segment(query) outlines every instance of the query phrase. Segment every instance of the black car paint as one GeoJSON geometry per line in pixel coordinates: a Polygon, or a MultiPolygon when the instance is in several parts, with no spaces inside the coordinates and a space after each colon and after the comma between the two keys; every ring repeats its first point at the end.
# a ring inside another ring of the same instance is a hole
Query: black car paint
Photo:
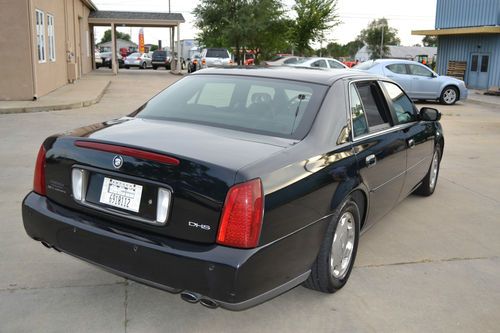
{"type": "Polygon", "coordinates": [[[34,239],[43,241],[63,251],[156,287],[166,286],[181,290],[191,290],[215,299],[226,308],[239,310],[259,303],[304,281],[317,254],[331,215],[346,196],[353,195],[363,208],[364,230],[371,225],[418,185],[422,170],[428,170],[434,144],[442,141],[442,131],[438,122],[419,121],[353,142],[346,133],[349,122],[346,88],[351,80],[370,79],[367,75],[348,74],[329,83],[331,87],[308,135],[302,141],[296,141],[197,125],[160,123],[149,120],[128,118],[78,129],[63,136],[51,137],[44,143],[47,150],[47,199],[31,192],[23,203],[23,219],[27,233],[34,239]],[[174,190],[173,215],[177,209],[183,211],[180,217],[173,216],[165,228],[139,223],[80,206],[70,196],[70,168],[76,163],[101,170],[103,174],[114,172],[110,162],[114,154],[74,148],[75,139],[115,142],[128,146],[145,147],[180,159],[181,163],[177,168],[124,156],[123,178],[136,177],[167,184],[174,190]],[[265,212],[259,245],[256,249],[241,250],[213,244],[220,211],[230,185],[257,177],[261,178],[265,195],[265,212]],[[213,232],[205,234],[174,222],[190,220],[203,221],[213,227],[213,232]],[[369,153],[377,155],[377,167],[368,168],[364,160],[369,153]],[[415,138],[417,148],[410,153],[406,143],[409,137],[415,138]],[[215,141],[225,149],[206,147],[207,136],[215,141]],[[165,141],[153,140],[165,133],[171,133],[167,129],[174,131],[165,141]],[[407,173],[406,158],[408,153],[408,163],[421,162],[407,173]],[[333,110],[325,110],[325,106],[332,106],[333,110]]]}

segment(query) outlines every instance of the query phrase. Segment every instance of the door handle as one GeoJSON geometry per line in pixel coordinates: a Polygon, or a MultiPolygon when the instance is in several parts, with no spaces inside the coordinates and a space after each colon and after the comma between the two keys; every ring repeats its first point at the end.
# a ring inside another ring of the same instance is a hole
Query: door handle
{"type": "Polygon", "coordinates": [[[375,164],[376,166],[376,156],[374,154],[370,154],[372,155],[367,156],[365,160],[366,162],[367,167],[369,168],[374,166],[375,164]]]}
{"type": "Polygon", "coordinates": [[[409,148],[412,149],[415,147],[415,140],[413,139],[409,139],[407,142],[409,148]]]}

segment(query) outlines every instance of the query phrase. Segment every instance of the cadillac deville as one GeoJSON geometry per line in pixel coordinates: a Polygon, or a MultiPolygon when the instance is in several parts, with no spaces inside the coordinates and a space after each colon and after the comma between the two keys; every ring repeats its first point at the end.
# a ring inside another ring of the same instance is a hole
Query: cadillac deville
{"type": "Polygon", "coordinates": [[[439,112],[431,107],[418,110],[402,89],[390,79],[351,70],[328,71],[290,68],[257,69],[211,69],[199,71],[180,80],[154,97],[129,116],[84,127],[47,138],[40,147],[36,163],[33,189],[22,202],[24,227],[30,237],[46,246],[89,262],[126,278],[181,295],[182,300],[212,308],[220,307],[232,310],[241,310],[257,305],[301,284],[318,291],[332,293],[343,287],[349,278],[355,259],[360,235],[412,192],[427,196],[435,191],[444,144],[439,112]]]}

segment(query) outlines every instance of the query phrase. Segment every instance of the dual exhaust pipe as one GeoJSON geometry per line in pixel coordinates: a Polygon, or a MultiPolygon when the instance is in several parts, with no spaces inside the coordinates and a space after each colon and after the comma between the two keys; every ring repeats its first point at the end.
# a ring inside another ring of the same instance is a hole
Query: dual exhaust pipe
{"type": "Polygon", "coordinates": [[[187,302],[192,304],[200,302],[202,305],[208,308],[213,309],[217,308],[219,305],[217,302],[211,299],[194,292],[188,291],[184,291],[180,293],[180,295],[181,299],[187,302]]]}
{"type": "MultiPolygon", "coordinates": [[[[194,304],[199,302],[199,303],[208,308],[213,309],[217,308],[219,305],[217,302],[207,297],[201,295],[197,293],[190,291],[182,291],[180,294],[181,299],[189,303],[194,304]]],[[[50,249],[55,249],[56,251],[61,252],[60,250],[44,241],[40,240],[41,244],[47,248],[50,249]]]]}

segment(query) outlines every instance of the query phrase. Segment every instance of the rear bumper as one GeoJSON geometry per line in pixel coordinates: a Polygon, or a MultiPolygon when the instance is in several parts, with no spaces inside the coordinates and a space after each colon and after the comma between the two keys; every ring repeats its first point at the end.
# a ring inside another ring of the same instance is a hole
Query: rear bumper
{"type": "Polygon", "coordinates": [[[311,237],[315,238],[321,223],[316,223],[298,232],[266,246],[249,250],[238,249],[215,245],[202,245],[144,233],[134,229],[128,229],[121,226],[67,209],[38,194],[29,193],[23,202],[22,211],[25,230],[29,236],[36,240],[45,242],[56,249],[94,264],[124,277],[158,288],[172,292],[191,291],[213,299],[222,307],[231,310],[242,310],[256,305],[274,297],[296,286],[306,280],[309,275],[310,257],[298,258],[286,254],[295,253],[302,237],[311,237]]]}

